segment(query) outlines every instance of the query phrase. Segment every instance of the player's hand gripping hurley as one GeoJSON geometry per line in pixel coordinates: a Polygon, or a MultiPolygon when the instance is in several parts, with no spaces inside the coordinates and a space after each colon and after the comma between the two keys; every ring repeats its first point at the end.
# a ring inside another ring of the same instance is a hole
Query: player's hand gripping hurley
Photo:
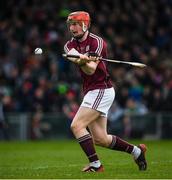
{"type": "MultiPolygon", "coordinates": [[[[111,59],[103,58],[101,57],[97,57],[93,59],[90,59],[90,61],[95,61],[99,60],[111,62],[116,63],[126,64],[142,68],[145,67],[146,67],[146,65],[142,63],[135,62],[123,61],[111,59]]],[[[80,58],[80,56],[78,55],[66,54],[61,55],[66,58],[80,58]]]]}

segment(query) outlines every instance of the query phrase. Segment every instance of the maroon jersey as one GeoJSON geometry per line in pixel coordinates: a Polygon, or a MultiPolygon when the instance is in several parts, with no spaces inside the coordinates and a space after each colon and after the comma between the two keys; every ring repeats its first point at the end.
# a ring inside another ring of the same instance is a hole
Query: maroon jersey
{"type": "MultiPolygon", "coordinates": [[[[64,49],[66,53],[70,51],[73,48],[75,48],[79,53],[84,54],[95,53],[99,56],[104,57],[102,58],[107,58],[107,45],[105,41],[100,37],[93,34],[94,33],[89,33],[86,40],[82,42],[80,42],[73,38],[65,44],[64,49]]],[[[79,66],[78,65],[79,69],[82,79],[83,77],[83,91],[85,95],[88,91],[96,89],[103,89],[112,87],[112,85],[109,74],[107,68],[106,62],[102,61],[100,61],[94,74],[90,75],[85,74],[79,66]]]]}

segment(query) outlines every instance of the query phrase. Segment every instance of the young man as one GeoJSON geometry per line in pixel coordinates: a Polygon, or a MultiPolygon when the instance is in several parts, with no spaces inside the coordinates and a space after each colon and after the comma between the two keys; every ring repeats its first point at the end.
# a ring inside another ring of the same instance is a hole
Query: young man
{"type": "Polygon", "coordinates": [[[9,127],[7,122],[6,121],[4,113],[4,109],[3,98],[4,96],[2,92],[0,92],[0,140],[10,140],[9,131],[9,127]]]}
{"type": "Polygon", "coordinates": [[[115,92],[111,82],[107,68],[105,62],[98,60],[98,57],[107,57],[107,46],[105,41],[100,37],[96,35],[89,32],[90,22],[90,17],[88,13],[83,11],[79,11],[69,14],[67,20],[67,25],[70,32],[73,38],[65,44],[64,49],[67,55],[75,54],[73,55],[79,55],[79,58],[67,58],[71,61],[77,65],[82,78],[83,78],[83,86],[84,98],[81,104],[79,109],[74,118],[71,125],[71,129],[74,135],[78,141],[81,147],[85,153],[89,161],[89,165],[81,171],[88,172],[100,172],[104,171],[103,165],[101,163],[95,150],[94,144],[107,148],[114,150],[123,151],[133,155],[134,159],[140,170],[146,170],[147,164],[145,159],[145,155],[146,147],[143,143],[138,146],[132,145],[116,136],[107,133],[107,117],[108,111],[112,104],[115,96],[115,92]],[[87,126],[90,129],[87,132],[87,126]]]}

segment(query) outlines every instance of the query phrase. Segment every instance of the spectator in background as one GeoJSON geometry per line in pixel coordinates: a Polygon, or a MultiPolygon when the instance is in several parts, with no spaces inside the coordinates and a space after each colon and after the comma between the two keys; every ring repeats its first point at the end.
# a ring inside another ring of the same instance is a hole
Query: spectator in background
{"type": "Polygon", "coordinates": [[[51,129],[51,125],[50,123],[45,121],[44,123],[43,118],[44,118],[43,107],[41,106],[42,105],[38,103],[36,104],[35,105],[35,110],[32,115],[31,122],[31,139],[34,140],[39,140],[43,138],[47,138],[46,137],[50,131],[51,129]]]}
{"type": "Polygon", "coordinates": [[[124,130],[124,134],[123,134],[125,138],[130,138],[131,136],[131,132],[132,128],[131,123],[131,116],[137,115],[138,117],[142,115],[145,115],[148,111],[145,105],[132,98],[129,98],[126,102],[126,108],[124,110],[123,122],[124,130]]]}
{"type": "Polygon", "coordinates": [[[43,136],[41,129],[41,122],[43,117],[43,113],[39,110],[37,111],[33,114],[31,125],[31,139],[35,140],[37,139],[41,139],[43,136]]]}
{"type": "Polygon", "coordinates": [[[108,132],[113,134],[114,133],[119,136],[122,137],[123,137],[123,133],[122,131],[123,127],[122,123],[122,119],[124,115],[124,109],[117,104],[116,100],[112,105],[109,111],[108,118],[108,132]]]}
{"type": "Polygon", "coordinates": [[[0,92],[0,140],[9,140],[9,126],[5,118],[4,110],[3,103],[3,94],[4,93],[0,92]]]}
{"type": "MultiPolygon", "coordinates": [[[[79,108],[79,105],[76,100],[76,94],[73,90],[69,90],[66,95],[66,101],[63,106],[63,111],[65,115],[67,118],[68,129],[70,130],[70,127],[73,119],[75,115],[79,108]]],[[[74,137],[72,136],[74,135],[70,132],[72,131],[69,131],[68,136],[70,138],[74,137]]]]}

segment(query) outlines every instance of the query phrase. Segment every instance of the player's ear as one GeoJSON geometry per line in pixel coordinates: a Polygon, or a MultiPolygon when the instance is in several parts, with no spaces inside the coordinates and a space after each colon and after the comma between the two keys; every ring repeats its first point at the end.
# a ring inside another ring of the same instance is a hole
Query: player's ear
{"type": "Polygon", "coordinates": [[[84,32],[86,32],[88,28],[87,25],[86,26],[84,22],[82,22],[82,28],[84,32]]]}

